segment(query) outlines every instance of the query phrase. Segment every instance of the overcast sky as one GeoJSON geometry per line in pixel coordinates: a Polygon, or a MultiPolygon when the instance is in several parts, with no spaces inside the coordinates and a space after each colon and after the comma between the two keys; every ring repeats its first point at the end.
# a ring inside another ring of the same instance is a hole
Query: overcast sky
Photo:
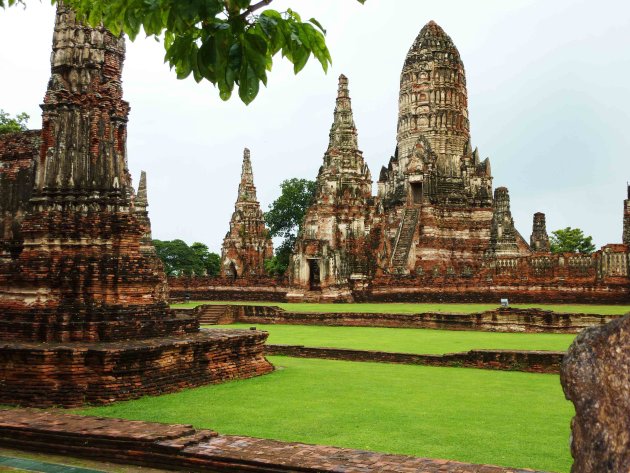
{"type": "MultiPolygon", "coordinates": [[[[268,83],[253,103],[246,107],[236,96],[225,104],[211,84],[197,84],[191,79],[179,81],[164,63],[161,43],[141,38],[129,44],[123,77],[125,98],[132,104],[127,138],[129,165],[136,185],[141,168],[147,171],[151,221],[155,238],[204,242],[218,253],[229,222],[237,192],[243,147],[251,148],[255,181],[263,211],[277,197],[281,180],[296,177],[314,179],[327,146],[339,73],[347,74],[360,145],[375,180],[395,148],[399,75],[406,53],[422,26],[432,19],[442,26],[458,47],[466,69],[472,141],[483,158],[490,156],[495,185],[510,188],[512,212],[518,229],[529,240],[533,212],[546,212],[548,232],[566,226],[581,227],[599,245],[621,241],[623,200],[630,175],[630,3],[625,0],[368,0],[364,6],[352,0],[276,0],[273,5],[280,11],[290,5],[306,18],[315,17],[328,29],[327,40],[334,62],[327,75],[313,59],[297,77],[278,57],[268,83]]],[[[31,115],[30,128],[41,127],[41,104],[50,72],[49,60],[54,14],[52,6],[29,0],[27,10],[17,7],[0,12],[0,108],[13,114],[24,111],[31,115]]]]}

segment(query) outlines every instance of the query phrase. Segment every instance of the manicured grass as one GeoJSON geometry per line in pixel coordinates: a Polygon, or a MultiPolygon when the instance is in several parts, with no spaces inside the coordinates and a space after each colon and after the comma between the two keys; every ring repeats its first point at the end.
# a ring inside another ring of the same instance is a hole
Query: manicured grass
{"type": "Polygon", "coordinates": [[[576,336],[571,334],[507,333],[468,331],[456,331],[392,328],[358,327],[340,327],[289,325],[233,324],[221,326],[205,326],[209,328],[215,327],[228,328],[248,328],[253,325],[258,329],[269,331],[268,343],[300,345],[316,347],[328,347],[426,354],[436,354],[467,351],[473,349],[557,350],[562,351],[566,350],[576,336]]]}
{"type": "Polygon", "coordinates": [[[252,379],[192,389],[178,393],[80,410],[86,414],[171,423],[190,423],[196,426],[214,429],[225,434],[237,434],[288,441],[297,441],[411,455],[565,472],[569,471],[571,460],[568,444],[573,407],[563,396],[558,376],[457,368],[444,368],[275,357],[268,357],[279,369],[272,374],[252,379]]]}
{"type": "MultiPolygon", "coordinates": [[[[330,312],[399,313],[444,312],[470,313],[499,308],[498,304],[494,304],[416,303],[351,303],[345,304],[323,303],[295,303],[220,301],[192,301],[188,303],[172,304],[172,308],[192,308],[201,304],[207,304],[224,305],[228,304],[245,305],[255,305],[278,306],[288,311],[297,312],[330,312]]],[[[630,312],[630,305],[597,305],[575,304],[512,304],[511,307],[520,308],[539,308],[558,312],[577,313],[600,314],[604,315],[625,314],[630,312]]]]}

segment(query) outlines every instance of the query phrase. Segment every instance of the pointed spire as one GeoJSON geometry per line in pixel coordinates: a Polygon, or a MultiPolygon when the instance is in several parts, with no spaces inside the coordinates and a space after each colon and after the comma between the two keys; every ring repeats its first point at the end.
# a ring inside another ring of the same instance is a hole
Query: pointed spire
{"type": "Polygon", "coordinates": [[[146,172],[141,170],[141,174],[135,201],[136,207],[140,207],[144,208],[148,207],[147,183],[146,178],[146,172]]]}
{"type": "Polygon", "coordinates": [[[329,150],[333,148],[358,149],[357,131],[354,123],[348,87],[348,78],[343,74],[339,76],[338,91],[334,113],[334,119],[330,131],[329,150]]]}
{"type": "Polygon", "coordinates": [[[246,201],[255,202],[257,201],[256,189],[254,184],[252,167],[250,157],[250,151],[248,148],[244,148],[243,161],[242,165],[241,180],[239,186],[237,202],[242,202],[246,201]]]}

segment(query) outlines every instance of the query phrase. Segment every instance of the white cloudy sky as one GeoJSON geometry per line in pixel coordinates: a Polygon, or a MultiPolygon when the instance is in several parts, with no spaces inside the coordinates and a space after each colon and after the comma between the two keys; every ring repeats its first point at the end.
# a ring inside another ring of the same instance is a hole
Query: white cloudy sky
{"type": "MultiPolygon", "coordinates": [[[[458,47],[466,67],[473,145],[491,159],[495,186],[509,186],[516,227],[528,239],[534,211],[546,212],[549,231],[567,226],[582,227],[600,245],[621,240],[622,206],[630,173],[630,1],[618,0],[368,0],[364,6],[352,0],[275,0],[277,10],[292,6],[305,17],[317,17],[326,28],[334,63],[327,75],[313,61],[296,77],[288,65],[277,61],[267,86],[252,105],[245,106],[235,98],[224,104],[211,85],[176,80],[163,61],[162,45],[142,38],[129,45],[124,74],[125,97],[131,104],[128,147],[130,168],[136,182],[141,169],[148,171],[150,208],[154,238],[205,242],[215,251],[219,250],[235,201],[243,147],[250,147],[258,194],[264,211],[277,196],[281,180],[293,177],[315,178],[327,143],[339,73],[348,75],[360,146],[375,178],[394,150],[399,75],[406,52],[422,26],[432,18],[445,29],[458,47]]],[[[30,127],[40,128],[40,107],[49,74],[49,52],[54,11],[47,1],[28,0],[26,11],[19,7],[0,12],[0,108],[13,113],[25,111],[31,115],[30,127]]]]}

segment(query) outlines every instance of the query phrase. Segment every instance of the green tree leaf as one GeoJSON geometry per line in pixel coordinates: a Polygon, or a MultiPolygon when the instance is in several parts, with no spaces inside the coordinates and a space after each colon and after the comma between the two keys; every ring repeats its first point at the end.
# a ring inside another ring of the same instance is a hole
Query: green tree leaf
{"type": "Polygon", "coordinates": [[[274,259],[265,265],[271,275],[282,275],[289,264],[290,256],[306,212],[313,200],[316,188],[316,181],[294,178],[281,182],[281,194],[269,207],[269,211],[263,215],[272,237],[282,237],[284,241],[276,248],[274,259]]]}
{"type": "Polygon", "coordinates": [[[0,135],[10,133],[25,131],[27,130],[27,123],[29,119],[29,115],[25,113],[21,113],[12,118],[8,113],[7,114],[4,110],[0,109],[0,135]]]}
{"type": "MultiPolygon", "coordinates": [[[[132,42],[143,29],[145,34],[162,41],[165,49],[165,59],[180,80],[192,75],[197,82],[206,80],[218,87],[220,99],[229,100],[236,85],[239,89],[239,96],[247,105],[257,96],[261,83],[267,85],[267,72],[272,69],[273,57],[278,53],[291,62],[296,75],[304,68],[311,54],[317,59],[325,72],[331,63],[331,57],[325,41],[326,31],[319,21],[313,18],[304,23],[296,11],[289,9],[282,13],[267,7],[275,0],[194,0],[186,1],[164,0],[65,0],[65,4],[75,9],[81,20],[95,27],[103,24],[115,34],[126,33],[132,42]]],[[[0,7],[11,6],[24,0],[0,0],[0,7]]],[[[356,0],[363,4],[366,0],[356,0]]]]}
{"type": "Polygon", "coordinates": [[[573,253],[590,254],[594,252],[596,248],[592,241],[592,236],[585,236],[582,230],[578,228],[565,227],[567,228],[553,231],[550,240],[551,253],[573,253]]]}

